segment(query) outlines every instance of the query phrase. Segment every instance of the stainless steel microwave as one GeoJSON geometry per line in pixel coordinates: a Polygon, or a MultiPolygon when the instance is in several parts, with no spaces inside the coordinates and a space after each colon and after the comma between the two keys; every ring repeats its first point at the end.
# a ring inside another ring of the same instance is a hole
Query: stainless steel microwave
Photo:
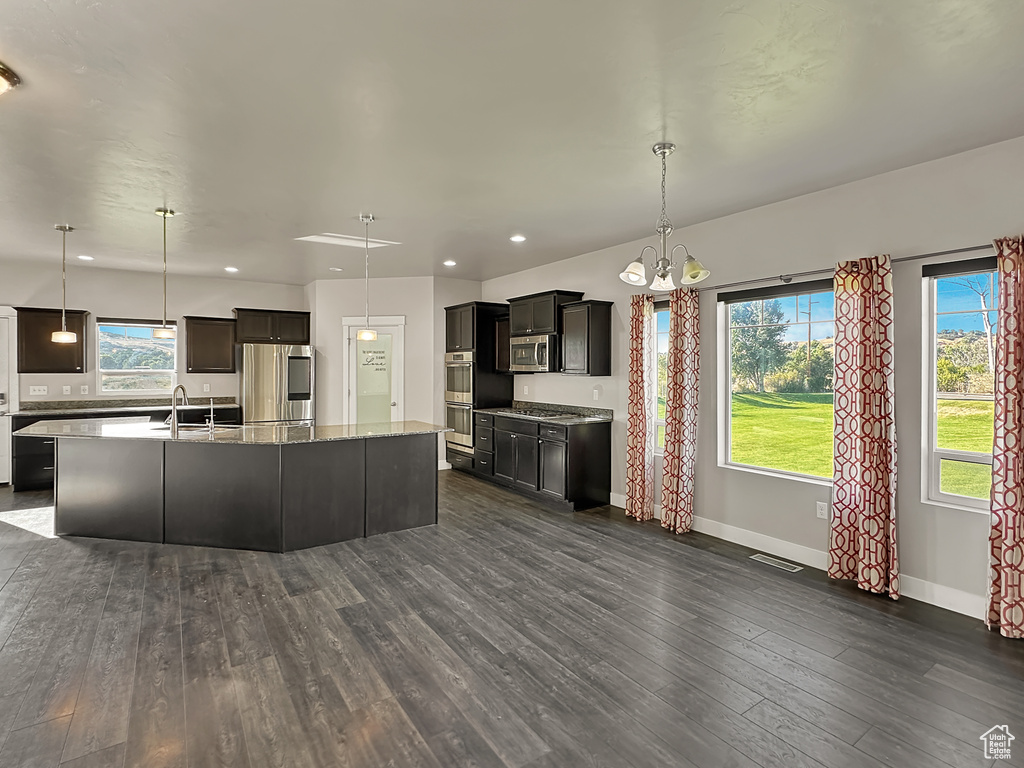
{"type": "Polygon", "coordinates": [[[510,370],[514,372],[550,372],[557,371],[558,365],[557,334],[544,335],[524,336],[512,337],[510,341],[510,370]]]}

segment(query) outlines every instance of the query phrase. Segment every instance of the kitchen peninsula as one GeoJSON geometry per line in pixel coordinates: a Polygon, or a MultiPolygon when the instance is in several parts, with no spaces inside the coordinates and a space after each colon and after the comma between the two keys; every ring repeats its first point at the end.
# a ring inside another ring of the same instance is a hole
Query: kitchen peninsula
{"type": "Polygon", "coordinates": [[[56,440],[55,530],[56,534],[284,552],[437,523],[437,434],[446,428],[416,421],[330,426],[226,426],[182,428],[174,439],[168,427],[137,418],[41,421],[17,432],[18,436],[56,440]]]}

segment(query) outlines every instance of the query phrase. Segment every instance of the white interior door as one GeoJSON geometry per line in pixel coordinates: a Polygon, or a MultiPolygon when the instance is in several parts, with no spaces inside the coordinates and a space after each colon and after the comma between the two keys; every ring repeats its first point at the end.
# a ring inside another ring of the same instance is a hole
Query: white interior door
{"type": "Polygon", "coordinates": [[[6,415],[10,410],[12,395],[11,390],[12,376],[10,372],[10,363],[8,330],[9,318],[0,316],[0,484],[10,483],[11,451],[10,417],[6,415]]]}
{"type": "Polygon", "coordinates": [[[401,323],[386,324],[375,322],[385,318],[371,318],[371,328],[377,332],[377,339],[373,341],[362,341],[355,337],[365,323],[345,324],[348,360],[346,382],[346,423],[374,423],[404,420],[404,317],[401,323]]]}

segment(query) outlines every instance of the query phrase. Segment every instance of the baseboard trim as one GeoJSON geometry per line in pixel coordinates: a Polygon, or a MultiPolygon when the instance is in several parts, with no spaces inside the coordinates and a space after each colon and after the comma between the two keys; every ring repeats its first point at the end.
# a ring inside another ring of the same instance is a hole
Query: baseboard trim
{"type": "Polygon", "coordinates": [[[822,551],[800,545],[763,534],[705,518],[694,516],[693,530],[745,546],[801,564],[821,570],[827,569],[827,553],[822,551]]]}
{"type": "Polygon", "coordinates": [[[986,616],[987,598],[983,595],[974,594],[961,590],[905,575],[900,575],[900,582],[902,595],[984,621],[986,616]]]}
{"type": "MultiPolygon", "coordinates": [[[[821,570],[827,570],[827,552],[808,547],[703,517],[695,516],[692,530],[821,570]]],[[[983,621],[987,612],[987,597],[910,576],[902,573],[900,579],[902,595],[929,604],[983,621]]],[[[626,499],[623,495],[611,494],[611,504],[624,508],[626,499]]],[[[654,507],[655,519],[661,519],[660,504],[654,507]]]]}
{"type": "Polygon", "coordinates": [[[610,495],[610,505],[624,509],[625,509],[626,505],[626,499],[625,495],[612,493],[610,495]]]}
{"type": "Polygon", "coordinates": [[[438,460],[438,470],[448,470],[452,468],[452,465],[448,462],[444,460],[438,460]]]}

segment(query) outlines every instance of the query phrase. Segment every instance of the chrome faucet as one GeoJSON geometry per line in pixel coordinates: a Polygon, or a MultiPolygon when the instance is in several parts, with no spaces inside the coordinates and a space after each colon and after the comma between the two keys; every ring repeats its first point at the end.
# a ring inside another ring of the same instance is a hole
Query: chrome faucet
{"type": "Polygon", "coordinates": [[[177,414],[178,392],[180,389],[183,400],[183,405],[188,406],[189,402],[186,389],[181,383],[174,388],[172,395],[170,425],[170,435],[172,439],[177,439],[178,435],[178,421],[177,414]]]}

